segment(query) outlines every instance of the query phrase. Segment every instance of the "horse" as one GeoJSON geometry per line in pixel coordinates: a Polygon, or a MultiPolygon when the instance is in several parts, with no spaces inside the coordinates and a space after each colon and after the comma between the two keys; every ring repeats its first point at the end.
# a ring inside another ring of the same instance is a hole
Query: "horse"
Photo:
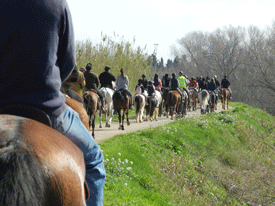
{"type": "Polygon", "coordinates": [[[227,88],[222,88],[221,95],[222,109],[226,110],[225,109],[225,104],[227,104],[227,110],[229,108],[228,105],[228,101],[229,103],[230,96],[229,92],[227,88]]]}
{"type": "Polygon", "coordinates": [[[174,90],[172,90],[168,92],[167,97],[166,105],[167,105],[166,107],[167,119],[170,112],[171,118],[172,121],[174,119],[173,116],[175,112],[178,113],[181,100],[181,97],[178,91],[174,90]]]}
{"type": "Polygon", "coordinates": [[[141,123],[143,120],[143,114],[145,106],[145,102],[146,104],[145,99],[146,99],[144,95],[142,94],[136,94],[134,97],[134,101],[136,113],[136,120],[137,124],[139,122],[141,123]]]}
{"type": "Polygon", "coordinates": [[[211,91],[209,91],[209,97],[210,95],[209,104],[210,112],[214,112],[216,107],[216,96],[215,92],[211,91]]]}
{"type": "Polygon", "coordinates": [[[191,107],[192,111],[195,111],[197,109],[198,97],[198,91],[194,88],[192,88],[188,91],[190,91],[190,99],[191,107]]]}
{"type": "Polygon", "coordinates": [[[169,88],[167,87],[162,87],[162,109],[164,112],[163,113],[165,117],[166,115],[166,110],[167,104],[166,103],[167,95],[169,91],[169,88]]]}
{"type": "MultiPolygon", "coordinates": [[[[103,87],[97,91],[100,92],[104,98],[105,100],[105,117],[106,123],[105,127],[110,127],[111,125],[112,120],[113,116],[113,101],[112,97],[114,93],[115,92],[111,89],[106,87],[103,87]]],[[[102,128],[102,110],[101,108],[99,112],[100,120],[100,124],[99,128],[102,128]]]]}
{"type": "Polygon", "coordinates": [[[162,95],[160,91],[156,90],[157,102],[156,109],[155,107],[154,114],[154,120],[158,121],[158,116],[160,117],[163,111],[161,110],[163,110],[162,95]]]}
{"type": "Polygon", "coordinates": [[[99,96],[98,95],[96,91],[92,90],[87,90],[89,91],[85,91],[83,95],[84,101],[84,105],[86,109],[87,113],[89,117],[89,129],[87,130],[90,130],[91,125],[92,127],[92,135],[95,139],[95,134],[94,132],[95,128],[95,124],[96,112],[100,109],[101,105],[101,101],[99,96]]]}
{"type": "MultiPolygon", "coordinates": [[[[87,194],[85,188],[85,165],[82,151],[72,142],[66,137],[50,127],[50,124],[46,125],[33,119],[22,117],[16,115],[6,114],[2,109],[0,117],[0,165],[1,169],[0,176],[0,206],[17,205],[54,205],[58,206],[73,205],[78,205],[82,206],[86,205],[87,194]]],[[[41,116],[27,110],[27,115],[35,114],[32,118],[37,118],[41,116]]],[[[12,112],[16,111],[12,108],[12,112]]]]}
{"type": "Polygon", "coordinates": [[[147,99],[147,105],[145,107],[146,112],[146,116],[145,121],[148,121],[148,115],[149,117],[150,121],[153,121],[154,117],[153,117],[158,103],[157,99],[153,96],[148,96],[147,99]]]}
{"type": "Polygon", "coordinates": [[[198,95],[199,103],[200,101],[201,114],[206,114],[204,113],[209,112],[209,103],[208,105],[209,99],[209,94],[207,90],[203,89],[198,95]]]}
{"type": "Polygon", "coordinates": [[[113,100],[114,108],[117,112],[119,116],[119,127],[118,129],[124,130],[124,118],[126,113],[127,123],[127,125],[131,125],[130,124],[129,120],[128,115],[130,104],[131,98],[126,91],[122,89],[123,90],[118,90],[114,92],[114,94],[112,98],[113,100]],[[121,110],[123,110],[123,114],[121,117],[121,110]]]}

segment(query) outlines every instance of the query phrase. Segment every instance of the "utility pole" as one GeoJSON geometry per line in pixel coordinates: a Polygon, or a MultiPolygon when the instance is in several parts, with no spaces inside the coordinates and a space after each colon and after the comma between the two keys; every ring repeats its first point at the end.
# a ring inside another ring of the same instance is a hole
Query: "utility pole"
{"type": "Polygon", "coordinates": [[[157,56],[156,58],[157,52],[158,44],[155,43],[154,45],[154,49],[153,54],[155,56],[155,60],[156,60],[154,63],[154,71],[156,72],[157,56]]]}

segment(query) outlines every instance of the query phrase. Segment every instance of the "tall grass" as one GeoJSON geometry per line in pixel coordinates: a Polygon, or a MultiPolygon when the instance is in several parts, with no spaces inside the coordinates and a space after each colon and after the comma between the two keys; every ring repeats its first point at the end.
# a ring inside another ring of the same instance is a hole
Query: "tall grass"
{"type": "Polygon", "coordinates": [[[120,74],[120,69],[124,67],[125,73],[129,78],[130,86],[130,91],[133,92],[139,78],[141,78],[142,74],[150,75],[151,62],[149,56],[146,52],[146,47],[142,48],[138,46],[135,46],[135,39],[133,39],[133,42],[126,41],[124,38],[114,34],[113,37],[102,34],[100,42],[94,43],[88,40],[80,42],[77,42],[76,46],[77,56],[77,63],[78,67],[84,67],[88,63],[92,63],[93,67],[93,72],[97,73],[98,75],[104,71],[104,67],[107,65],[111,67],[110,72],[116,76],[120,74]]]}
{"type": "Polygon", "coordinates": [[[262,110],[250,107],[242,103],[230,103],[235,108],[218,114],[215,113],[176,121],[164,126],[117,136],[100,143],[105,159],[107,175],[104,198],[104,205],[272,205],[275,201],[275,152],[275,119],[262,110]]]}

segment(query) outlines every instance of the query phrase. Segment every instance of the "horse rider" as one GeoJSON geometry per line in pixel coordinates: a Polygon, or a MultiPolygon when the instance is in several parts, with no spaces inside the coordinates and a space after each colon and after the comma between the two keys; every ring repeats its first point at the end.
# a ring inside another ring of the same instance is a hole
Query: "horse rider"
{"type": "Polygon", "coordinates": [[[217,88],[217,84],[216,86],[215,80],[216,79],[212,78],[208,85],[208,89],[209,91],[213,91],[215,93],[216,97],[216,100],[218,98],[218,94],[216,90],[217,88]]]}
{"type": "Polygon", "coordinates": [[[208,90],[208,84],[206,82],[205,78],[202,78],[202,82],[200,88],[200,90],[204,90],[202,89],[208,90]]]}
{"type": "Polygon", "coordinates": [[[147,90],[148,82],[146,78],[146,75],[144,74],[142,74],[142,79],[141,80],[143,85],[145,89],[146,90],[147,90]]]}
{"type": "Polygon", "coordinates": [[[161,92],[162,85],[162,81],[158,78],[158,74],[155,74],[154,77],[154,83],[153,83],[155,87],[155,89],[161,92]]]}
{"type": "Polygon", "coordinates": [[[70,76],[62,83],[61,88],[61,92],[66,95],[70,98],[71,98],[79,102],[83,105],[84,104],[83,99],[80,95],[80,94],[76,92],[76,91],[72,89],[72,85],[79,81],[79,73],[76,66],[75,67],[70,76]]]}
{"type": "Polygon", "coordinates": [[[75,42],[71,14],[66,0],[49,0],[45,1],[37,0],[32,0],[27,3],[24,1],[6,1],[0,7],[0,17],[1,21],[0,28],[1,33],[0,44],[0,74],[0,107],[14,104],[25,105],[35,107],[47,113],[52,121],[52,127],[64,135],[80,148],[83,154],[86,167],[86,179],[90,192],[90,199],[86,202],[88,206],[95,205],[99,206],[102,205],[104,184],[106,175],[104,167],[104,157],[99,146],[79,118],[79,114],[70,107],[66,105],[66,99],[60,90],[62,84],[71,74],[76,64],[76,55],[75,42]],[[16,15],[12,14],[16,11],[16,15]]]}
{"type": "Polygon", "coordinates": [[[195,89],[198,93],[198,84],[195,78],[196,77],[192,77],[190,83],[190,89],[195,89]]]}
{"type": "Polygon", "coordinates": [[[141,94],[145,97],[145,101],[147,105],[147,97],[144,92],[145,90],[144,86],[143,86],[141,78],[140,80],[139,78],[138,83],[135,88],[136,95],[137,94],[141,94]]]}
{"type": "Polygon", "coordinates": [[[108,66],[105,66],[105,71],[100,74],[99,76],[99,80],[101,84],[101,88],[103,87],[107,87],[113,90],[114,90],[113,86],[113,82],[117,81],[116,80],[115,76],[111,73],[110,74],[110,69],[112,69],[108,66]]]}
{"type": "Polygon", "coordinates": [[[175,73],[172,73],[172,78],[170,79],[169,86],[170,90],[174,90],[179,92],[177,93],[179,93],[181,97],[181,101],[183,101],[183,96],[181,95],[183,95],[181,90],[180,89],[180,85],[179,81],[176,77],[175,73]]]}
{"type": "Polygon", "coordinates": [[[75,91],[83,100],[83,94],[85,90],[86,81],[85,80],[84,74],[80,71],[78,71],[78,77],[77,81],[72,83],[71,87],[73,91],[75,91]]]}
{"type": "Polygon", "coordinates": [[[167,73],[166,73],[162,81],[162,87],[164,87],[169,88],[170,79],[167,73]]]}
{"type": "Polygon", "coordinates": [[[179,80],[179,85],[181,89],[185,90],[188,96],[188,105],[190,105],[190,96],[189,92],[186,87],[187,87],[186,79],[183,75],[183,73],[181,70],[179,73],[178,82],[179,80]]]}
{"type": "Polygon", "coordinates": [[[127,93],[130,97],[130,105],[129,109],[133,109],[132,106],[132,95],[130,91],[128,90],[129,84],[129,80],[127,75],[125,75],[123,67],[120,71],[121,74],[117,76],[116,81],[116,89],[117,91],[122,89],[127,92],[127,93]]]}
{"type": "Polygon", "coordinates": [[[148,93],[148,97],[150,96],[154,97],[158,102],[157,94],[156,96],[155,86],[153,85],[153,81],[151,80],[149,81],[148,82],[148,86],[147,87],[148,93]]]}
{"type": "Polygon", "coordinates": [[[85,80],[86,80],[86,84],[85,87],[87,91],[93,90],[97,93],[100,98],[102,105],[102,110],[105,110],[105,101],[103,95],[99,92],[98,91],[99,83],[99,79],[97,75],[93,72],[92,71],[92,64],[90,63],[89,62],[86,66],[86,70],[84,74],[85,80]]]}
{"type": "Polygon", "coordinates": [[[228,80],[226,75],[225,75],[223,80],[222,78],[221,85],[221,89],[224,88],[225,88],[229,91],[230,97],[231,100],[232,98],[232,93],[230,88],[230,84],[229,80],[228,80]]]}
{"type": "Polygon", "coordinates": [[[217,80],[217,75],[214,75],[214,80],[216,85],[219,90],[220,87],[220,83],[218,79],[217,80]]]}

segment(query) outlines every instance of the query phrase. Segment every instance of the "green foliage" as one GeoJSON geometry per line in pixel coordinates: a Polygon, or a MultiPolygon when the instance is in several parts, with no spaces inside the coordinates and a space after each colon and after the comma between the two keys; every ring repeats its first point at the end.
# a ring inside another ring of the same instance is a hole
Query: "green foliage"
{"type": "Polygon", "coordinates": [[[139,46],[135,46],[135,38],[132,43],[131,43],[120,37],[116,35],[113,37],[109,37],[106,35],[102,35],[99,43],[93,43],[90,41],[77,42],[76,46],[77,56],[77,63],[78,67],[84,67],[88,63],[92,63],[93,67],[93,71],[98,75],[104,71],[104,67],[107,65],[111,67],[111,72],[116,76],[120,74],[120,69],[124,67],[125,73],[129,78],[130,86],[130,91],[134,91],[134,88],[137,83],[138,79],[140,79],[143,74],[150,75],[151,61],[148,62],[149,56],[145,51],[146,48],[140,48],[139,46]]]}
{"type": "Polygon", "coordinates": [[[232,103],[233,109],[218,114],[214,113],[198,117],[179,120],[161,127],[153,128],[124,135],[120,135],[102,142],[100,145],[104,152],[107,175],[104,198],[104,205],[269,205],[274,202],[275,148],[275,118],[260,110],[253,108],[241,103],[232,103]]]}

